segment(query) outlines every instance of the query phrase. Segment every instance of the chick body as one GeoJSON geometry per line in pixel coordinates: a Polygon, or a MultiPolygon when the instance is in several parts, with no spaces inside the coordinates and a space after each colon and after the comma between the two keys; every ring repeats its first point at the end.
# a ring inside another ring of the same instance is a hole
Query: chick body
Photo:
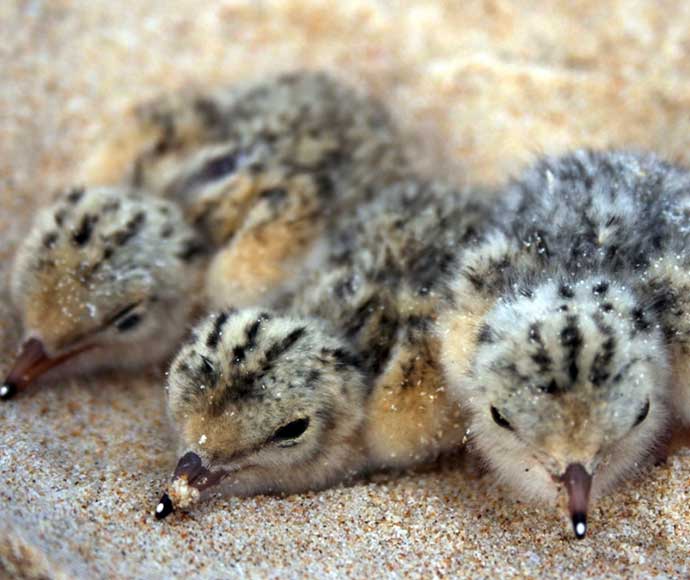
{"type": "Polygon", "coordinates": [[[384,108],[372,99],[322,73],[287,74],[255,85],[203,93],[189,91],[155,101],[136,109],[125,129],[89,161],[83,178],[89,183],[121,181],[175,201],[214,251],[207,278],[208,298],[219,308],[228,294],[233,296],[233,305],[250,305],[274,296],[283,283],[296,280],[315,240],[338,219],[374,194],[374,188],[396,181],[409,165],[395,128],[384,108]],[[121,168],[121,151],[130,151],[131,159],[121,168]]]}
{"type": "Polygon", "coordinates": [[[32,228],[16,255],[11,283],[11,296],[22,314],[26,340],[39,341],[53,358],[37,362],[50,364],[64,353],[76,353],[69,366],[73,370],[87,371],[98,368],[126,368],[159,363],[169,355],[170,344],[181,340],[193,305],[193,301],[180,301],[180,295],[196,295],[203,286],[197,251],[200,242],[194,230],[184,222],[178,207],[161,199],[151,199],[140,191],[117,187],[73,188],[52,205],[40,211],[32,228]],[[91,339],[96,335],[108,349],[96,348],[91,339]],[[148,344],[146,349],[139,348],[141,343],[148,344]]]}
{"type": "Polygon", "coordinates": [[[12,276],[13,296],[25,324],[25,343],[40,344],[39,355],[23,351],[7,379],[13,391],[51,367],[65,371],[101,368],[105,360],[117,360],[120,367],[137,367],[160,360],[177,345],[191,315],[214,304],[268,304],[300,278],[305,262],[319,259],[312,246],[332,224],[375,193],[374,184],[384,184],[407,168],[399,138],[384,109],[371,99],[324,74],[304,72],[276,77],[250,86],[207,92],[189,91],[157,100],[135,109],[114,137],[86,163],[82,178],[90,187],[66,191],[42,211],[17,255],[12,276]],[[136,304],[141,325],[121,339],[101,313],[110,315],[136,304]],[[101,274],[91,276],[85,271],[97,263],[101,274]],[[109,232],[121,229],[119,242],[114,244],[109,232]],[[133,284],[117,283],[134,278],[148,283],[133,284]],[[124,340],[131,357],[118,350],[124,340]]]}
{"type": "Polygon", "coordinates": [[[307,289],[295,298],[293,309],[307,316],[320,316],[345,335],[360,359],[369,378],[372,391],[366,405],[367,421],[363,434],[366,444],[368,465],[382,467],[403,467],[431,459],[444,452],[460,446],[465,434],[466,425],[459,406],[447,393],[438,358],[439,347],[434,325],[438,312],[449,306],[451,299],[446,282],[456,255],[463,248],[476,244],[493,220],[496,206],[488,192],[457,189],[446,184],[416,177],[405,179],[385,189],[377,199],[359,207],[354,217],[345,221],[333,237],[325,275],[318,273],[318,283],[307,282],[307,289]]]}
{"type": "Polygon", "coordinates": [[[224,486],[227,493],[293,492],[322,487],[371,469],[407,467],[462,445],[465,425],[458,404],[447,395],[439,364],[437,342],[433,329],[436,312],[449,298],[443,280],[460,245],[474,243],[490,219],[491,205],[476,200],[470,193],[418,178],[408,178],[379,191],[375,200],[362,206],[327,237],[324,262],[270,310],[243,309],[216,314],[195,331],[196,338],[182,349],[171,368],[168,385],[170,413],[181,437],[181,451],[196,454],[207,470],[227,473],[224,486]],[[215,371],[210,389],[197,373],[185,370],[202,366],[205,358],[215,371]]]}
{"type": "MultiPolygon", "coordinates": [[[[648,154],[578,151],[559,158],[545,158],[506,188],[506,213],[483,243],[462,253],[452,284],[453,307],[445,311],[439,323],[443,365],[450,384],[471,415],[473,441],[504,481],[527,497],[552,500],[568,481],[571,465],[592,481],[592,496],[600,495],[624,475],[636,471],[663,438],[673,407],[678,407],[687,385],[686,374],[688,261],[687,257],[690,174],[648,154]]],[[[587,527],[579,514],[571,514],[579,538],[587,527]]],[[[590,490],[583,482],[582,502],[585,511],[590,490]]]]}

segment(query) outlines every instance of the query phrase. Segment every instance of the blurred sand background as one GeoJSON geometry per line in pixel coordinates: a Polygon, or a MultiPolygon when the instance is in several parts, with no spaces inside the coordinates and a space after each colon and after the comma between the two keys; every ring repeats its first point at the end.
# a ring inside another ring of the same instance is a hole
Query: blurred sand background
{"type": "MultiPolygon", "coordinates": [[[[583,0],[422,2],[297,0],[255,1],[146,0],[124,3],[99,0],[2,0],[0,10],[0,375],[6,371],[20,335],[6,295],[9,261],[36,208],[58,188],[70,184],[82,158],[118,120],[119,112],[130,103],[189,84],[226,84],[299,67],[323,68],[371,90],[387,103],[416,145],[423,168],[460,180],[489,184],[504,180],[540,152],[558,152],[576,146],[621,146],[653,149],[675,160],[690,163],[690,3],[683,0],[583,0]]],[[[586,541],[573,540],[568,526],[555,509],[533,507],[505,498],[505,492],[468,468],[445,466],[419,474],[382,478],[349,487],[285,498],[222,499],[161,525],[151,513],[174,460],[164,417],[160,375],[67,382],[0,405],[0,577],[235,577],[421,577],[452,575],[470,577],[634,577],[687,578],[690,574],[690,448],[679,444],[667,465],[655,468],[596,505],[586,541]]]]}

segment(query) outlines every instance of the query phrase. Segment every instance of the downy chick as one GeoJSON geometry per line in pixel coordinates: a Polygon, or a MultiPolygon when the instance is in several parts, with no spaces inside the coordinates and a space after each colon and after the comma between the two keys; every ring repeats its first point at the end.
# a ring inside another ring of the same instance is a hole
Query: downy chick
{"type": "Polygon", "coordinates": [[[306,72],[282,75],[263,82],[235,89],[201,93],[187,91],[135,109],[134,122],[88,162],[85,179],[89,184],[110,181],[113,175],[125,175],[128,183],[178,202],[186,218],[201,232],[215,252],[207,273],[207,294],[214,306],[225,306],[230,295],[234,306],[270,302],[284,287],[298,280],[306,259],[316,259],[311,247],[333,223],[373,196],[376,189],[394,182],[410,172],[402,141],[386,110],[375,100],[323,73],[306,72]],[[122,151],[137,150],[137,155],[123,168],[119,167],[122,151]]]}
{"type": "Polygon", "coordinates": [[[589,499],[603,494],[622,477],[636,471],[662,442],[670,420],[670,376],[687,395],[688,282],[688,251],[690,175],[651,156],[629,153],[579,151],[563,157],[543,159],[507,188],[508,208],[503,227],[496,228],[482,244],[463,253],[453,284],[454,305],[439,320],[443,364],[449,383],[472,416],[471,432],[474,443],[502,480],[526,497],[551,502],[565,489],[575,536],[585,537],[589,499]]]}
{"type": "Polygon", "coordinates": [[[169,372],[168,401],[170,416],[179,434],[181,457],[171,485],[155,511],[158,518],[166,517],[175,508],[186,508],[211,491],[243,495],[265,492],[288,493],[321,488],[368,470],[391,467],[402,468],[431,459],[462,444],[465,426],[459,405],[448,397],[437,357],[438,343],[432,329],[436,310],[448,297],[442,282],[459,245],[473,242],[489,219],[489,206],[473,200],[472,196],[442,185],[409,179],[387,189],[329,238],[331,248],[326,268],[315,270],[278,310],[234,310],[217,313],[195,330],[193,341],[182,349],[169,372]]]}
{"type": "Polygon", "coordinates": [[[67,191],[37,218],[31,232],[18,251],[12,275],[13,296],[24,322],[24,340],[22,349],[0,392],[5,400],[49,369],[80,359],[63,370],[88,370],[115,364],[125,368],[153,364],[173,351],[184,331],[190,314],[195,308],[229,300],[238,305],[268,302],[297,279],[314,243],[329,225],[372,193],[371,182],[383,183],[407,166],[396,133],[385,112],[377,103],[323,74],[301,73],[281,76],[250,86],[207,93],[186,92],[138,107],[109,143],[88,161],[82,177],[91,187],[67,191]],[[140,326],[121,336],[110,328],[117,313],[135,307],[140,326]]]}
{"type": "Polygon", "coordinates": [[[20,311],[26,333],[22,353],[0,389],[0,398],[8,399],[40,375],[52,370],[52,374],[116,367],[133,368],[161,362],[183,336],[192,304],[186,297],[197,292],[201,282],[197,250],[200,243],[195,232],[183,219],[178,206],[162,199],[150,199],[135,191],[114,187],[70,190],[37,215],[35,224],[16,256],[10,295],[20,311]]]}

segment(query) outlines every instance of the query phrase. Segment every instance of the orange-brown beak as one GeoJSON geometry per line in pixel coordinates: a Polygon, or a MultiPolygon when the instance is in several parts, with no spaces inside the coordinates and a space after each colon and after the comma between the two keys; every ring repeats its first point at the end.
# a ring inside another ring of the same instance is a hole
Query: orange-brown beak
{"type": "Polygon", "coordinates": [[[590,491],[591,489],[592,477],[580,463],[569,464],[561,478],[561,480],[565,486],[569,497],[569,503],[568,505],[574,532],[577,539],[584,539],[587,529],[587,515],[590,491]]]}
{"type": "Polygon", "coordinates": [[[11,398],[20,390],[27,386],[44,373],[79,354],[89,347],[74,350],[55,357],[48,356],[41,341],[35,338],[31,338],[24,343],[18,356],[13,366],[0,389],[0,400],[7,400],[11,398]]]}
{"type": "MultiPolygon", "coordinates": [[[[177,465],[172,478],[173,485],[177,480],[184,479],[187,481],[189,486],[200,492],[219,484],[223,478],[227,475],[227,471],[221,470],[212,471],[204,467],[201,459],[196,453],[189,451],[181,457],[177,465]]],[[[155,510],[155,517],[158,519],[164,519],[174,511],[175,507],[168,493],[164,493],[161,498],[155,510]]]]}

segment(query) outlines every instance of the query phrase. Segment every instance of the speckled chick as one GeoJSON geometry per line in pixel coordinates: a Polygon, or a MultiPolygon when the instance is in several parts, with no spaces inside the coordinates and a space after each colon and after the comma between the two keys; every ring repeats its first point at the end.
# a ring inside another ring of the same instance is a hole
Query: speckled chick
{"type": "Polygon", "coordinates": [[[373,193],[372,183],[387,183],[407,168],[396,132],[384,110],[376,102],[322,73],[300,73],[276,77],[253,85],[214,92],[187,91],[135,109],[112,139],[87,162],[81,178],[91,187],[68,190],[40,214],[18,252],[12,275],[13,296],[24,322],[24,346],[0,393],[6,399],[47,371],[91,370],[105,366],[138,367],[156,363],[177,347],[191,312],[200,307],[267,303],[301,277],[302,265],[320,259],[313,246],[327,228],[373,193]],[[116,329],[119,313],[135,314],[125,329],[116,329]]]}
{"type": "Polygon", "coordinates": [[[77,188],[60,195],[54,203],[40,211],[32,228],[16,255],[10,295],[21,313],[26,334],[22,353],[0,391],[1,398],[8,398],[38,376],[52,370],[53,374],[89,371],[102,368],[132,368],[161,362],[184,335],[192,302],[184,297],[197,293],[202,282],[197,250],[200,242],[195,232],[184,220],[178,207],[167,200],[151,198],[134,190],[115,187],[77,188]]]}
{"type": "Polygon", "coordinates": [[[559,158],[544,158],[507,188],[507,219],[478,246],[463,252],[452,286],[454,304],[439,320],[442,361],[450,386],[471,414],[471,439],[503,481],[526,497],[553,502],[564,487],[576,537],[585,537],[589,499],[603,494],[622,477],[636,471],[662,442],[674,409],[687,414],[688,371],[689,291],[690,174],[649,154],[579,151],[559,158]]]}
{"type": "Polygon", "coordinates": [[[178,202],[185,216],[203,235],[215,252],[207,275],[208,297],[217,306],[224,306],[231,295],[233,305],[252,305],[275,296],[279,287],[300,278],[301,266],[312,253],[312,243],[357,205],[373,197],[375,189],[396,181],[410,171],[400,136],[385,109],[375,100],[323,73],[306,72],[286,75],[235,89],[200,93],[189,90],[135,109],[132,122],[88,162],[84,178],[87,183],[110,182],[125,177],[126,182],[178,202]],[[126,167],[121,167],[121,151],[131,151],[126,167]]]}
{"type": "Polygon", "coordinates": [[[377,200],[364,207],[350,220],[329,238],[328,268],[314,271],[278,310],[228,310],[214,315],[194,331],[195,339],[181,350],[171,367],[168,385],[170,415],[180,435],[181,460],[168,493],[159,504],[157,516],[163,517],[177,507],[187,507],[210,490],[221,488],[227,493],[244,495],[265,492],[294,492],[323,487],[371,469],[408,466],[436,457],[439,453],[462,445],[465,425],[458,404],[447,395],[438,360],[438,341],[432,329],[436,311],[449,298],[442,281],[459,246],[475,239],[488,220],[490,205],[475,201],[474,196],[439,184],[409,179],[383,190],[377,200]]]}

